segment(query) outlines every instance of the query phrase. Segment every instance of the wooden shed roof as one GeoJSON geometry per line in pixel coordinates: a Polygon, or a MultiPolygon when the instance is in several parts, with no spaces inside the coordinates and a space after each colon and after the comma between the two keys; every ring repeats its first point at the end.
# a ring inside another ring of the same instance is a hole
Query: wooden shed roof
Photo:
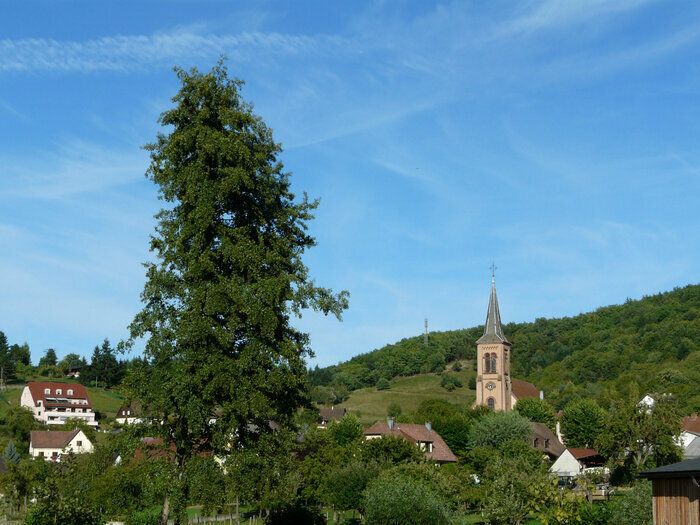
{"type": "Polygon", "coordinates": [[[640,473],[640,476],[650,479],[659,478],[673,478],[688,477],[700,475],[700,458],[694,458],[649,470],[640,473]]]}

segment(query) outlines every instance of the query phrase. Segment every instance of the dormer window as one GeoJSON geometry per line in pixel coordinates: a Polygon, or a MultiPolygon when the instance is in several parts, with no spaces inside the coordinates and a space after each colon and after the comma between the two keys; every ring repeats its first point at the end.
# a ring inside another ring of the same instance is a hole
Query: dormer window
{"type": "Polygon", "coordinates": [[[56,395],[62,395],[62,389],[56,389],[56,395]]]}
{"type": "Polygon", "coordinates": [[[67,391],[67,395],[70,396],[72,396],[74,391],[72,390],[74,389],[68,389],[67,391]]]}
{"type": "Polygon", "coordinates": [[[44,390],[44,394],[46,394],[50,395],[51,391],[50,388],[45,388],[44,390]]]}

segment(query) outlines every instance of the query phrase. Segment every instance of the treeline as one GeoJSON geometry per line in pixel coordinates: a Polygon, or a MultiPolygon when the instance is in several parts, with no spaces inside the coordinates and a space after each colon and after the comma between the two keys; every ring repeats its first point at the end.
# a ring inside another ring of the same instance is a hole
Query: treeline
{"type": "MultiPolygon", "coordinates": [[[[693,387],[700,379],[700,285],[691,285],[638,300],[628,300],[624,304],[600,308],[593,312],[560,319],[539,319],[529,323],[509,323],[504,329],[513,346],[513,376],[534,381],[560,410],[570,400],[581,396],[595,399],[605,406],[620,395],[629,393],[631,385],[642,392],[664,390],[679,397],[685,411],[700,410],[700,394],[693,387]]],[[[477,340],[484,328],[480,327],[430,334],[427,347],[422,336],[412,337],[359,356],[338,365],[310,370],[309,375],[311,383],[316,386],[316,397],[325,396],[331,401],[354,389],[376,385],[379,380],[420,373],[442,371],[446,362],[463,358],[474,358],[477,340]]]]}
{"type": "Polygon", "coordinates": [[[87,386],[97,386],[110,388],[120,384],[124,378],[129,368],[137,360],[119,359],[117,350],[113,347],[108,339],[104,339],[101,344],[95,346],[89,360],[73,351],[59,358],[55,349],[50,348],[45,351],[36,366],[32,366],[30,348],[26,342],[22,344],[9,344],[6,335],[0,330],[0,368],[4,382],[23,381],[40,376],[49,379],[56,379],[66,377],[69,372],[79,370],[78,380],[87,386]]]}
{"type": "MultiPolygon", "coordinates": [[[[393,436],[365,441],[361,422],[351,414],[323,429],[317,428],[318,413],[312,410],[299,411],[292,425],[258,437],[255,448],[233,447],[224,455],[199,454],[187,466],[186,473],[193,486],[186,494],[186,505],[199,507],[205,516],[245,509],[242,520],[261,515],[265,524],[302,524],[347,523],[374,525],[401,523],[406,525],[472,523],[475,518],[490,523],[522,523],[533,517],[544,523],[584,523],[594,525],[633,525],[651,520],[650,484],[634,485],[638,471],[677,460],[681,452],[673,438],[680,430],[680,417],[671,398],[662,399],[650,410],[639,410],[635,396],[619,401],[615,411],[606,412],[590,401],[569,404],[562,422],[577,446],[593,443],[600,447],[617,483],[632,483],[632,488],[609,501],[591,504],[582,495],[604,479],[601,472],[578,477],[576,492],[557,486],[557,479],[547,473],[551,463],[538,449],[532,448],[531,422],[554,418],[553,408],[538,399],[514,412],[490,412],[482,407],[473,409],[439,400],[424,400],[415,412],[396,416],[397,424],[431,422],[460,460],[437,468],[413,442],[393,436]]],[[[2,452],[9,470],[0,474],[0,488],[7,495],[0,504],[0,510],[31,525],[48,523],[94,525],[117,519],[132,525],[155,525],[161,523],[161,505],[178,479],[175,450],[147,437],[157,432],[157,428],[139,425],[100,437],[94,453],[65,456],[60,463],[33,461],[9,443],[2,452]]],[[[16,429],[15,440],[25,439],[33,422],[30,414],[16,429]]]]}

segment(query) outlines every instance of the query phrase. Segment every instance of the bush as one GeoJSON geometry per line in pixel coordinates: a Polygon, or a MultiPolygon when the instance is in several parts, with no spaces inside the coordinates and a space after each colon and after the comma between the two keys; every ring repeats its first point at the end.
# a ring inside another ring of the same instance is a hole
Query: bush
{"type": "Polygon", "coordinates": [[[363,427],[358,417],[353,414],[347,414],[340,419],[341,420],[331,422],[328,427],[328,431],[338,445],[345,446],[353,442],[359,441],[363,434],[363,427]]]}
{"type": "Polygon", "coordinates": [[[160,507],[154,507],[152,508],[134,512],[126,519],[126,525],[160,525],[160,521],[161,511],[160,507]]]}
{"type": "Polygon", "coordinates": [[[611,523],[615,523],[612,519],[612,507],[609,501],[600,501],[602,502],[590,503],[582,505],[579,516],[580,523],[588,525],[608,525],[611,523]]]}
{"type": "Polygon", "coordinates": [[[423,454],[417,446],[405,439],[392,436],[383,436],[383,437],[362,442],[360,450],[363,460],[367,462],[377,462],[381,464],[397,464],[411,462],[421,462],[424,458],[423,454]]]}
{"type": "Polygon", "coordinates": [[[611,503],[612,509],[612,517],[609,523],[614,523],[617,525],[651,525],[653,517],[652,514],[652,489],[650,481],[639,481],[629,490],[619,495],[614,497],[611,503]]]}
{"type": "Polygon", "coordinates": [[[470,376],[468,382],[468,388],[472,390],[475,390],[476,388],[476,376],[470,376]]]}
{"type": "Polygon", "coordinates": [[[330,505],[333,509],[345,511],[348,510],[361,510],[364,490],[371,479],[375,478],[378,473],[378,468],[371,464],[367,464],[363,462],[354,461],[347,464],[340,466],[328,474],[325,480],[325,502],[330,505]]]}
{"type": "Polygon", "coordinates": [[[386,390],[390,388],[390,383],[386,378],[382,377],[377,381],[376,386],[377,390],[386,390]]]}
{"type": "Polygon", "coordinates": [[[460,361],[456,361],[453,365],[452,367],[452,371],[456,372],[460,372],[462,370],[462,366],[460,361]]]}
{"type": "Polygon", "coordinates": [[[273,509],[264,522],[268,525],[325,525],[326,521],[325,517],[318,508],[307,506],[300,503],[294,503],[281,508],[273,509]]]}
{"type": "Polygon", "coordinates": [[[401,407],[398,403],[394,402],[393,402],[389,405],[387,413],[388,416],[393,418],[397,418],[401,415],[402,411],[401,407]]]}
{"type": "Polygon", "coordinates": [[[390,476],[384,475],[372,481],[366,489],[364,498],[365,516],[365,524],[370,525],[422,525],[426,524],[439,525],[447,525],[449,521],[447,508],[437,495],[426,486],[404,475],[393,474],[390,476]]]}
{"type": "Polygon", "coordinates": [[[455,376],[447,373],[443,375],[440,383],[442,387],[450,391],[454,390],[456,388],[462,387],[462,382],[455,376]]]}

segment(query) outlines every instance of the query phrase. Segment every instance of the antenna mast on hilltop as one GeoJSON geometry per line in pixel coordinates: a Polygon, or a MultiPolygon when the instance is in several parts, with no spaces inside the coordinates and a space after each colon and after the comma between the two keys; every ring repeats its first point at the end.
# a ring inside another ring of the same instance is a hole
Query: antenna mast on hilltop
{"type": "Polygon", "coordinates": [[[425,318],[424,323],[425,330],[424,331],[424,345],[427,346],[428,344],[428,318],[425,318]]]}

